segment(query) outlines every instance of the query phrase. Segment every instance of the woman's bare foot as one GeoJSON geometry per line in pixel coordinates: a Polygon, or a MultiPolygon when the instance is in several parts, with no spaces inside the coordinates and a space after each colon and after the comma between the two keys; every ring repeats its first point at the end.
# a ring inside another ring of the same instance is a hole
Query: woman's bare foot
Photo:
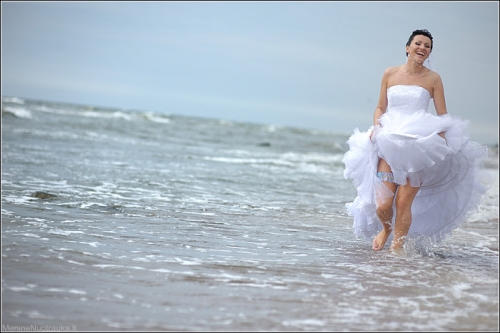
{"type": "Polygon", "coordinates": [[[393,255],[400,256],[405,256],[405,251],[403,247],[399,248],[392,248],[391,246],[390,251],[393,255]]]}
{"type": "Polygon", "coordinates": [[[390,248],[392,252],[399,254],[404,251],[404,238],[406,237],[402,236],[404,237],[396,238],[394,239],[391,244],[390,248]]]}
{"type": "Polygon", "coordinates": [[[390,228],[389,230],[383,229],[384,230],[380,231],[373,241],[372,248],[376,251],[380,250],[384,248],[387,240],[391,232],[390,228]]]}

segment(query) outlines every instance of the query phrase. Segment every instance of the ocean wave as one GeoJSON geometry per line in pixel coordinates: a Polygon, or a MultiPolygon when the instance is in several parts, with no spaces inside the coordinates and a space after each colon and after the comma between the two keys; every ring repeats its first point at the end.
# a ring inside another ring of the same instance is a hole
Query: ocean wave
{"type": "Polygon", "coordinates": [[[6,107],[2,107],[2,113],[14,115],[16,117],[21,118],[28,119],[32,118],[32,114],[29,109],[19,107],[15,107],[5,106],[6,107]]]}

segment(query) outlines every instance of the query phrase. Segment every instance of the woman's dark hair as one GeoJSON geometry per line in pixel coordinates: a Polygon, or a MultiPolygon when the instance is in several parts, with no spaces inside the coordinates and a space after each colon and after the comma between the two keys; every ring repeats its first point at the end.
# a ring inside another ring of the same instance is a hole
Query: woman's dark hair
{"type": "MultiPolygon", "coordinates": [[[[423,35],[427,37],[431,40],[431,50],[432,52],[433,44],[433,38],[431,34],[428,30],[424,29],[417,29],[419,30],[414,30],[410,36],[406,44],[406,46],[410,46],[410,45],[412,41],[416,35],[423,35]]],[[[406,56],[408,56],[408,54],[406,51],[406,56]]]]}

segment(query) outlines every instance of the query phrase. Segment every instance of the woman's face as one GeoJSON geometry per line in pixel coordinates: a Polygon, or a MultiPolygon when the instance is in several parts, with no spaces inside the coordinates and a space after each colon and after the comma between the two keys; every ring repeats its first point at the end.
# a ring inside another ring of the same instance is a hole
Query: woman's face
{"type": "Polygon", "coordinates": [[[406,46],[406,51],[411,58],[420,63],[423,63],[429,56],[431,52],[431,48],[432,42],[430,38],[424,35],[415,35],[409,46],[406,46]]]}

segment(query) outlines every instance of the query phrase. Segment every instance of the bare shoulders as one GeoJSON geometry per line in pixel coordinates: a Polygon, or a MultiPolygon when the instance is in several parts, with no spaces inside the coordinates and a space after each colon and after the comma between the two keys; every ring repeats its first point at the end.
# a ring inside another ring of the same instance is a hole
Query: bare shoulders
{"type": "Polygon", "coordinates": [[[388,67],[384,72],[382,78],[383,81],[387,82],[393,77],[396,75],[400,74],[401,72],[400,66],[391,66],[393,67],[388,67]]]}
{"type": "Polygon", "coordinates": [[[438,73],[426,67],[425,68],[423,73],[418,75],[408,75],[404,70],[405,65],[395,66],[389,67],[385,70],[382,79],[382,88],[385,89],[394,85],[417,85],[422,87],[426,89],[432,93],[435,87],[442,85],[441,79],[438,73]]]}
{"type": "Polygon", "coordinates": [[[397,73],[398,73],[398,66],[388,67],[383,73],[382,78],[382,86],[384,89],[388,87],[389,82],[393,76],[397,73]]]}
{"type": "Polygon", "coordinates": [[[424,77],[425,81],[424,80],[425,84],[429,85],[429,87],[433,92],[436,85],[442,86],[442,81],[440,75],[436,72],[428,68],[427,69],[428,72],[427,72],[424,77]]]}
{"type": "Polygon", "coordinates": [[[430,73],[430,78],[431,78],[433,82],[440,81],[441,81],[441,79],[440,75],[436,72],[432,70],[429,69],[430,73]]]}
{"type": "MultiPolygon", "coordinates": [[[[387,75],[391,75],[399,73],[402,73],[405,66],[404,64],[402,65],[401,65],[389,67],[384,71],[384,76],[387,75]]],[[[439,78],[439,74],[436,72],[425,66],[426,72],[424,75],[430,76],[434,78],[439,78]]]]}
{"type": "Polygon", "coordinates": [[[385,72],[389,73],[388,74],[397,72],[398,70],[401,66],[401,65],[397,66],[388,67],[385,72]]]}
{"type": "Polygon", "coordinates": [[[392,75],[398,72],[400,66],[393,66],[388,68],[384,71],[383,76],[387,77],[392,75]]]}

